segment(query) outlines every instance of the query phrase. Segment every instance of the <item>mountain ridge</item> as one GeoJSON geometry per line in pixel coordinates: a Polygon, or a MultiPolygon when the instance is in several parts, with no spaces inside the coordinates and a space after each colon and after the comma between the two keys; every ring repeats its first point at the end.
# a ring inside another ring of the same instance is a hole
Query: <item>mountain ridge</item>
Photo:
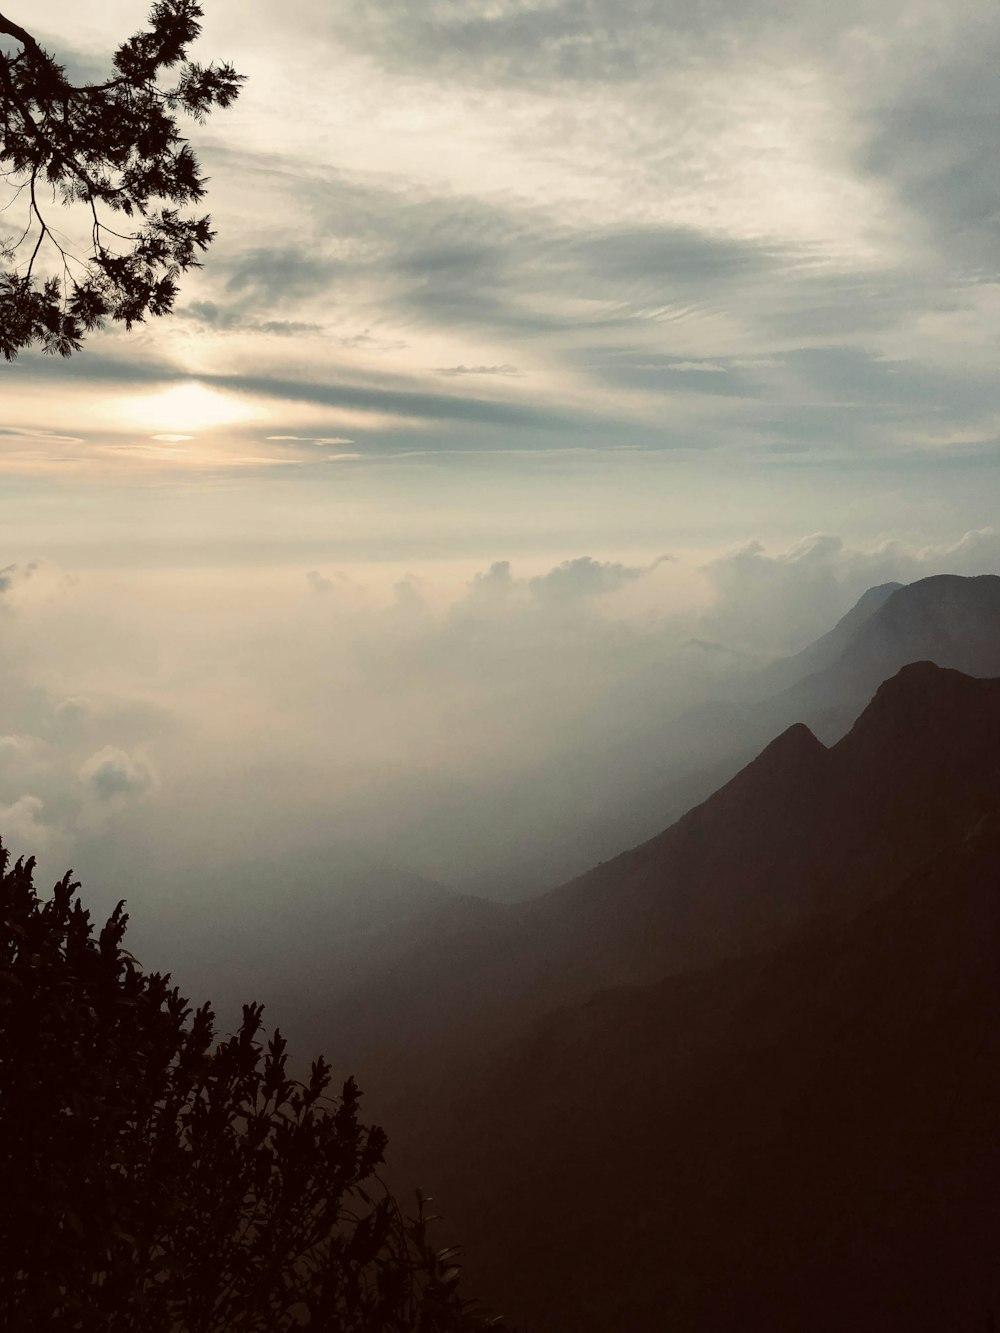
{"type": "Polygon", "coordinates": [[[796,654],[720,685],[718,695],[662,723],[652,717],[632,776],[618,780],[622,799],[613,816],[592,807],[588,827],[576,842],[577,863],[560,881],[564,883],[587,868],[578,861],[588,852],[591,865],[615,855],[622,846],[645,841],[711,795],[751,761],[770,740],[795,722],[803,722],[828,746],[841,739],[873,697],[880,684],[910,662],[924,659],[980,677],[1000,676],[1000,578],[993,575],[932,575],[909,584],[884,584],[868,589],[832,629],[796,654]],[[647,753],[655,746],[663,758],[654,764],[647,753]]]}
{"type": "Polygon", "coordinates": [[[434,1075],[479,1056],[508,1033],[560,1004],[581,1002],[593,992],[627,982],[641,984],[775,946],[811,923],[818,927],[861,910],[922,864],[940,843],[961,834],[996,803],[1000,749],[1000,680],[978,680],[928,664],[915,664],[886,684],[849,735],[828,749],[803,726],[791,726],[724,787],[657,836],[536,899],[453,921],[443,912],[440,937],[424,937],[416,950],[397,952],[383,973],[376,966],[357,991],[315,1003],[313,1033],[356,1064],[366,1087],[391,1095],[394,1113],[434,1075]],[[947,723],[937,728],[920,704],[939,690],[947,723]]]}
{"type": "Polygon", "coordinates": [[[979,1331],[1000,1299],[994,1252],[1000,1240],[1000,1157],[995,1142],[995,1118],[1000,1105],[1000,824],[995,816],[970,837],[956,838],[879,901],[826,931],[799,934],[770,952],[735,958],[647,986],[620,987],[542,1017],[454,1111],[451,1150],[468,1161],[468,1141],[490,1143],[490,1167],[479,1187],[464,1191],[442,1175],[439,1197],[484,1238],[475,1272],[487,1292],[503,1267],[506,1295],[550,1333],[652,1333],[663,1328],[723,1333],[736,1327],[779,1333],[889,1328],[928,1333],[946,1327],[979,1331]],[[502,1088],[526,1089],[525,1123],[495,1114],[502,1088]],[[592,1199],[618,1219],[614,1241],[589,1225],[592,1199]],[[539,1202],[560,1199],[556,1219],[539,1202]],[[526,1215],[543,1221],[525,1229],[526,1215]]]}
{"type": "MultiPolygon", "coordinates": [[[[749,812],[743,788],[789,775],[801,754],[835,779],[832,791],[855,803],[854,841],[842,839],[841,807],[828,810],[834,836],[814,853],[839,849],[832,906],[801,918],[764,946],[729,952],[661,978],[608,987],[541,1012],[464,1070],[402,1146],[403,1157],[437,1173],[438,1197],[466,1235],[477,1287],[549,1333],[728,1333],[736,1327],[770,1333],[841,1333],[844,1328],[934,1333],[945,1327],[977,1333],[1000,1304],[1000,1146],[995,1139],[1000,1103],[1000,680],[982,680],[918,661],[885,682],[850,734],[828,751],[804,728],[790,728],[729,785],[729,800],[749,812]],[[594,1225],[596,1211],[615,1226],[594,1225]]],[[[675,824],[698,828],[697,810],[675,824]]]]}

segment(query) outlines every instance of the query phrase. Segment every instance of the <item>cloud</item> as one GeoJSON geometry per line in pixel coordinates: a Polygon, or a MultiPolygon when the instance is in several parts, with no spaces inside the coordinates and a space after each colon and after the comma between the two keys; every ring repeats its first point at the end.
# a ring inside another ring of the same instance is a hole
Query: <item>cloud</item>
{"type": "MultiPolygon", "coordinates": [[[[505,428],[526,427],[544,431],[575,428],[593,430],[600,420],[578,410],[532,402],[515,402],[465,394],[436,392],[419,388],[412,378],[379,387],[364,383],[350,383],[347,378],[289,379],[252,371],[190,374],[167,362],[138,364],[108,356],[101,358],[96,374],[104,382],[125,388],[138,384],[154,387],[192,384],[282,403],[334,409],[343,408],[378,417],[397,418],[402,421],[505,428]]],[[[39,359],[17,367],[28,379],[44,382],[51,370],[39,359]]],[[[87,377],[90,373],[86,366],[69,369],[70,376],[87,377]]]]}
{"type": "Polygon", "coordinates": [[[521,425],[552,429],[567,425],[576,419],[575,415],[556,408],[467,396],[438,394],[412,389],[372,388],[358,384],[311,382],[248,374],[220,374],[199,377],[199,382],[240,393],[265,397],[286,402],[298,402],[330,407],[342,407],[432,422],[495,425],[512,427],[521,425]]]}
{"type": "Polygon", "coordinates": [[[57,597],[73,586],[75,579],[45,559],[30,559],[0,568],[0,608],[19,609],[42,605],[57,597]]]}
{"type": "Polygon", "coordinates": [[[82,443],[81,437],[76,435],[61,435],[54,432],[39,429],[23,428],[17,428],[13,429],[0,427],[0,440],[6,440],[5,449],[13,448],[13,442],[21,442],[41,441],[51,447],[66,446],[71,448],[82,443]]]}
{"type": "Polygon", "coordinates": [[[0,597],[12,594],[22,585],[32,578],[38,571],[40,567],[40,561],[34,560],[22,565],[11,564],[0,569],[0,597]]]}
{"type": "MultiPolygon", "coordinates": [[[[670,559],[614,558],[605,549],[560,560],[520,557],[483,563],[393,560],[214,569],[93,572],[59,612],[17,615],[17,642],[6,641],[0,668],[0,736],[17,738],[1,747],[0,804],[29,836],[38,830],[55,876],[69,865],[156,922],[167,885],[174,917],[186,905],[219,924],[237,901],[239,859],[262,847],[285,884],[308,873],[338,892],[348,848],[457,887],[509,895],[553,882],[654,831],[666,815],[658,794],[681,761],[670,746],[670,720],[753,662],[800,648],[834,623],[869,585],[936,572],[1000,572],[1000,533],[980,528],[934,546],[886,538],[867,544],[823,532],[794,543],[745,542],[707,559],[677,550],[670,559]],[[635,807],[608,807],[607,790],[637,793],[635,807]]],[[[242,906],[264,933],[274,898],[242,906]]]]}
{"type": "Polygon", "coordinates": [[[765,26],[771,7],[764,2],[747,4],[745,17],[738,9],[710,8],[711,20],[699,5],[674,6],[666,23],[657,10],[639,0],[616,3],[606,0],[525,0],[491,5],[479,0],[457,6],[441,3],[417,5],[404,0],[384,0],[378,5],[347,4],[340,16],[336,31],[351,44],[376,53],[382,62],[427,72],[438,78],[472,79],[490,84],[539,85],[565,84],[572,88],[636,82],[644,73],[689,63],[697,42],[723,49],[765,26]]]}
{"type": "Polygon", "coordinates": [[[328,290],[330,282],[341,270],[341,262],[334,257],[323,255],[314,245],[308,248],[287,245],[280,247],[261,246],[243,252],[225,265],[227,271],[226,288],[236,294],[251,293],[255,304],[271,307],[328,290]]]}
{"type": "Polygon", "coordinates": [[[52,711],[53,721],[61,728],[75,730],[85,725],[94,719],[97,714],[93,700],[72,696],[61,700],[52,711]]]}
{"type": "Polygon", "coordinates": [[[11,798],[14,792],[34,783],[45,760],[45,745],[36,735],[22,734],[0,734],[0,802],[11,798]]]}
{"type": "Polygon", "coordinates": [[[783,258],[779,250],[766,243],[716,235],[689,227],[659,224],[640,227],[625,225],[603,228],[578,239],[574,248],[579,261],[593,271],[602,283],[658,285],[662,292],[698,292],[706,284],[735,283],[748,276],[758,276],[773,271],[783,258]]]}
{"type": "Polygon", "coordinates": [[[528,586],[535,597],[546,603],[558,603],[583,598],[600,597],[619,590],[627,584],[641,578],[672,557],[662,556],[646,567],[630,567],[617,562],[601,562],[587,556],[565,561],[545,574],[530,579],[528,586]]]}
{"type": "MultiPolygon", "coordinates": [[[[568,447],[725,448],[797,456],[884,455],[943,442],[968,454],[991,447],[996,319],[988,288],[996,269],[997,173],[985,148],[996,113],[995,61],[1000,25],[994,6],[959,0],[943,12],[928,2],[781,7],[768,0],[657,9],[645,0],[532,0],[347,3],[333,11],[295,0],[287,14],[229,34],[255,62],[279,33],[298,53],[256,103],[251,79],[231,140],[224,119],[206,150],[214,200],[229,218],[203,272],[186,279],[183,335],[172,320],[156,328],[156,346],[177,348],[176,364],[150,365],[152,340],[99,338],[101,355],[38,371],[24,359],[6,378],[27,392],[42,377],[67,389],[183,378],[186,338],[214,349],[205,359],[234,389],[288,405],[287,427],[353,433],[355,421],[314,422],[323,410],[367,414],[388,454],[430,436],[424,451],[568,447]],[[336,66],[351,128],[303,72],[336,66]]],[[[61,42],[86,36],[66,6],[61,42]]]]}
{"type": "Polygon", "coordinates": [[[957,542],[919,547],[892,538],[869,549],[852,548],[839,536],[823,533],[810,536],[782,551],[771,552],[754,540],[710,561],[704,568],[713,588],[714,601],[703,617],[705,632],[735,648],[770,653],[795,651],[827,630],[869,587],[888,582],[908,582],[935,573],[977,574],[1000,571],[1000,533],[990,527],[966,533],[957,542]]]}
{"type": "Polygon", "coordinates": [[[280,442],[310,444],[325,446],[340,446],[351,445],[355,443],[353,439],[345,437],[316,437],[289,435],[270,435],[265,438],[270,442],[280,442]]]}
{"type": "Polygon", "coordinates": [[[522,373],[515,366],[506,363],[498,365],[490,365],[468,366],[461,364],[454,366],[437,368],[437,373],[446,376],[460,376],[464,375],[485,376],[518,376],[522,373]]]}
{"type": "Polygon", "coordinates": [[[50,831],[45,822],[43,801],[36,796],[27,793],[8,805],[0,805],[0,835],[5,845],[17,855],[41,855],[49,847],[50,831]]]}
{"type": "MultiPolygon", "coordinates": [[[[665,368],[676,373],[694,372],[701,373],[711,373],[726,374],[726,366],[710,361],[685,361],[681,360],[669,364],[665,368]]],[[[654,364],[653,368],[659,368],[654,364]]]]}
{"type": "MultiPolygon", "coordinates": [[[[490,190],[463,156],[451,181],[413,170],[350,169],[316,162],[301,180],[280,153],[226,153],[217,176],[242,196],[252,180],[279,193],[229,252],[219,249],[185,309],[200,328],[240,334],[218,358],[218,385],[296,409],[366,414],[390,452],[431,434],[433,448],[536,448],[622,442],[649,448],[695,447],[897,456],[909,431],[920,449],[928,432],[970,452],[993,440],[994,375],[985,352],[962,361],[947,350],[962,329],[985,350],[994,322],[944,236],[978,228],[976,272],[988,276],[983,206],[943,178],[927,188],[957,210],[942,222],[913,195],[893,157],[913,119],[932,128],[945,163],[976,139],[975,98],[962,92],[960,40],[946,42],[941,66],[954,96],[932,91],[929,10],[909,17],[892,79],[866,87],[841,71],[873,60],[893,36],[895,5],[873,18],[859,4],[830,16],[809,4],[788,25],[764,0],[743,12],[714,8],[711,24],[689,7],[669,21],[637,2],[620,12],[596,1],[581,8],[555,3],[455,9],[382,3],[357,14],[357,30],[315,32],[388,62],[370,76],[382,80],[432,36],[471,102],[436,89],[430,141],[463,115],[478,134],[502,106],[526,121],[499,144],[539,172],[566,166],[565,193],[524,188],[514,174],[490,190]],[[621,43],[635,76],[600,85],[600,74],[571,76],[580,115],[561,109],[560,74],[534,105],[474,100],[479,77],[476,31],[510,55],[509,76],[539,48],[558,66],[621,43]],[[786,84],[765,61],[769,40],[789,56],[786,84]],[[706,75],[698,87],[686,83],[688,55],[706,75]],[[483,392],[441,394],[442,378],[483,392]],[[285,208],[295,220],[283,236],[272,223],[285,208]],[[515,391],[498,401],[485,390],[504,381],[515,391]],[[731,74],[729,100],[720,103],[716,82],[731,74]],[[532,374],[519,372],[528,343],[532,374]],[[578,197],[584,180],[602,187],[578,197]]],[[[114,379],[95,359],[78,368],[13,368],[13,383],[36,377],[114,379]]],[[[971,5],[958,5],[954,33],[975,32],[988,52],[999,26],[971,5]]],[[[130,359],[122,341],[107,345],[107,359],[130,359]]],[[[119,372],[140,382],[154,370],[148,365],[119,372]]],[[[169,363],[158,372],[164,384],[184,375],[169,363]]],[[[398,95],[418,106],[418,87],[405,84],[398,95]]]]}
{"type": "Polygon", "coordinates": [[[510,560],[494,561],[485,573],[476,573],[469,587],[469,595],[474,598],[487,598],[506,597],[515,587],[510,560]]]}
{"type": "Polygon", "coordinates": [[[151,769],[145,761],[112,746],[105,746],[89,758],[80,769],[80,778],[100,800],[109,800],[121,796],[137,796],[147,794],[156,783],[151,769]]]}
{"type": "Polygon", "coordinates": [[[336,585],[333,580],[325,576],[316,570],[311,570],[306,574],[307,581],[313,592],[322,595],[329,595],[334,589],[336,585]]]}
{"type": "Polygon", "coordinates": [[[324,332],[320,323],[297,320],[271,319],[259,319],[245,313],[248,306],[258,300],[265,302],[270,299],[266,291],[261,291],[257,287],[243,300],[230,300],[224,305],[211,301],[196,301],[182,308],[178,314],[194,323],[217,332],[234,332],[293,337],[308,336],[324,332]]]}
{"type": "Polygon", "coordinates": [[[994,142],[1000,104],[995,71],[1000,52],[1000,27],[995,10],[985,7],[964,9],[964,20],[934,33],[933,39],[911,50],[911,57],[873,103],[864,122],[869,132],[859,152],[860,165],[867,172],[890,185],[900,202],[947,249],[949,260],[972,281],[996,273],[999,252],[996,223],[1000,202],[1000,168],[988,147],[994,142]]]}

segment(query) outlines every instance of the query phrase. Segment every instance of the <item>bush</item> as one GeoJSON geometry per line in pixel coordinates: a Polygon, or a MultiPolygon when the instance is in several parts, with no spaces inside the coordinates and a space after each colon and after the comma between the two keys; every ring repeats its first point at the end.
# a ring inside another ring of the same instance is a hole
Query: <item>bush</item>
{"type": "Polygon", "coordinates": [[[43,902],[33,887],[34,860],[12,862],[0,842],[0,1324],[5,1330],[107,1330],[111,1333],[271,1333],[300,1328],[353,1333],[475,1329],[485,1325],[458,1293],[454,1251],[435,1252],[428,1239],[425,1203],[418,1195],[416,1216],[407,1220],[375,1174],[387,1142],[382,1130],[359,1122],[359,1090],[350,1078],[337,1098],[328,1097],[331,1069],[321,1057],[304,1084],[286,1073],[286,1042],[279,1033],[264,1041],[260,1005],[245,1005],[240,1032],[218,1042],[209,1004],[194,1011],[165,975],[145,972],[122,946],[127,920],[121,903],[97,936],[68,874],[43,902]]]}

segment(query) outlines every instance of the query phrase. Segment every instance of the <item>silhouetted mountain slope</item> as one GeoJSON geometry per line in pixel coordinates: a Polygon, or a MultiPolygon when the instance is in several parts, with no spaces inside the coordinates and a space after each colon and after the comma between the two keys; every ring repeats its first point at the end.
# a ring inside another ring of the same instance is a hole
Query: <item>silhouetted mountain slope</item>
{"type": "MultiPolygon", "coordinates": [[[[447,1081],[444,1034],[412,1038],[431,1057],[424,1074],[433,1088],[398,1139],[397,1169],[416,1163],[437,1181],[438,1199],[468,1243],[476,1285],[548,1333],[795,1331],[983,1329],[988,1308],[1000,1309],[1000,788],[1000,680],[978,680],[918,662],[885,683],[847,738],[828,751],[802,726],[785,732],[728,786],[661,837],[559,891],[502,937],[509,981],[544,997],[530,949],[544,939],[566,992],[628,957],[649,969],[658,951],[662,979],[602,992],[524,1023],[525,1006],[507,995],[508,1040],[484,1022],[478,1054],[467,1031],[454,1048],[466,1056],[447,1081]]],[[[473,966],[483,987],[493,979],[482,949],[473,966]]],[[[463,961],[452,957],[450,986],[463,961]]]]}
{"type": "Polygon", "coordinates": [[[835,738],[846,728],[878,687],[879,683],[911,661],[926,660],[982,678],[1000,674],[1000,576],[965,577],[939,574],[896,589],[874,613],[865,618],[837,658],[821,670],[804,678],[771,701],[769,707],[787,717],[789,709],[807,721],[826,738],[835,738]]]}
{"type": "Polygon", "coordinates": [[[572,918],[576,938],[582,922],[600,934],[605,959],[619,941],[627,968],[617,979],[639,979],[771,942],[787,928],[818,913],[831,914],[852,910],[923,860],[961,822],[992,807],[1000,777],[1000,681],[975,679],[922,662],[906,667],[882,687],[850,733],[828,752],[801,723],[787,730],[721,790],[657,838],[617,858],[532,905],[536,919],[558,912],[572,918]]]}
{"type": "Polygon", "coordinates": [[[399,952],[348,997],[318,998],[311,1029],[322,1042],[344,1052],[373,1093],[385,1088],[406,1098],[427,1083],[428,1070],[464,1061],[552,1006],[582,999],[601,987],[646,981],[776,945],[801,927],[852,914],[885,894],[952,838],[996,806],[1000,771],[1000,680],[977,680],[923,663],[909,666],[884,686],[848,736],[828,751],[802,726],[791,727],[724,788],[657,837],[540,898],[511,908],[438,913],[437,930],[399,952]]]}
{"type": "Polygon", "coordinates": [[[840,739],[871,699],[881,682],[912,661],[927,660],[981,677],[1000,675],[1000,577],[988,575],[971,578],[941,575],[906,585],[889,584],[869,589],[834,629],[798,654],[734,679],[724,696],[663,722],[651,717],[630,777],[622,778],[623,762],[616,758],[616,798],[605,810],[591,809],[587,830],[578,835],[578,853],[601,859],[628,842],[639,842],[674,820],[726,782],[774,736],[795,722],[803,722],[828,745],[840,739]]]}
{"type": "Polygon", "coordinates": [[[467,1240],[477,1282],[548,1333],[728,1333],[732,1330],[927,1333],[984,1329],[988,1310],[1000,1310],[1000,832],[995,815],[955,839],[881,901],[848,921],[787,941],[780,948],[645,987],[611,991],[545,1019],[454,1108],[437,1143],[428,1133],[421,1144],[427,1171],[435,1170],[440,1201],[467,1240]]]}

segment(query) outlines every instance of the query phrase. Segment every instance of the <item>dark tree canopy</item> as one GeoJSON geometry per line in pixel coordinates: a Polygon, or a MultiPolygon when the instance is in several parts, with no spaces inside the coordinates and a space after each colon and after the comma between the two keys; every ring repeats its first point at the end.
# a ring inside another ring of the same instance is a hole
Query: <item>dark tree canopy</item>
{"type": "Polygon", "coordinates": [[[284,1038],[261,1039],[261,1006],[245,1006],[240,1032],[217,1043],[210,1006],[193,1011],[166,975],[145,973],[121,944],[127,921],[121,903],[98,934],[67,875],[43,901],[33,887],[33,861],[14,863],[0,843],[0,1327],[25,1333],[82,1330],[86,1333],[273,1333],[302,1328],[331,1333],[461,1333],[486,1326],[457,1292],[454,1252],[431,1247],[422,1199],[408,1220],[374,1174],[386,1143],[384,1132],[360,1123],[358,1087],[349,1079],[336,1099],[327,1096],[331,1069],[321,1057],[304,1083],[288,1075],[284,1038]]]}
{"type": "Polygon", "coordinates": [[[181,114],[201,122],[214,107],[227,107],[237,97],[243,78],[228,63],[202,65],[188,59],[188,47],[199,34],[203,10],[198,0],[156,0],[145,28],[121,44],[114,54],[108,80],[74,87],[62,66],[26,30],[0,12],[0,229],[0,284],[0,349],[7,360],[36,342],[47,352],[67,356],[81,347],[84,336],[110,320],[129,328],[149,315],[164,315],[173,307],[180,273],[194,267],[214,236],[208,215],[190,216],[181,211],[203,199],[205,182],[193,151],[178,127],[181,114]],[[64,241],[53,216],[63,205],[80,213],[88,236],[80,249],[64,241]]]}

